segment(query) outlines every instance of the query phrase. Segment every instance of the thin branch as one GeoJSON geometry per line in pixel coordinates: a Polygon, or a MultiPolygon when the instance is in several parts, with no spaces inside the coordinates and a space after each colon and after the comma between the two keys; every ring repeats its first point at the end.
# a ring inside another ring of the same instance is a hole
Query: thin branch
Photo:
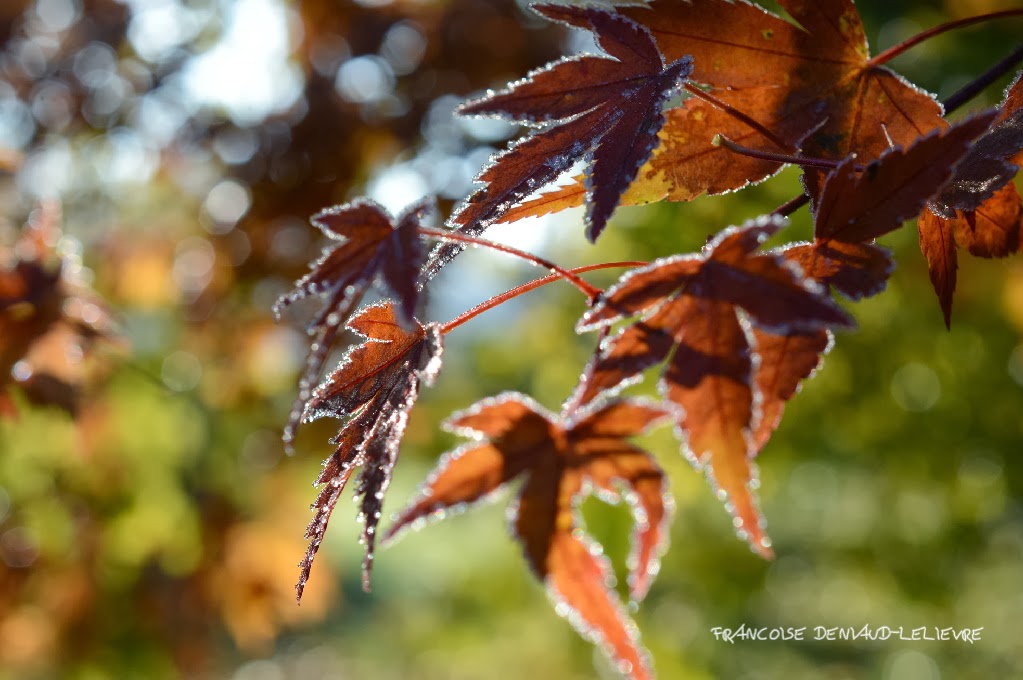
{"type": "MultiPolygon", "coordinates": [[[[839,166],[843,161],[815,158],[811,158],[771,152],[752,148],[741,145],[720,134],[715,136],[713,144],[723,146],[732,151],[739,154],[763,160],[781,163],[795,164],[804,167],[811,167],[830,170],[839,166]]],[[[867,167],[856,163],[854,169],[861,172],[867,167]]]]}
{"type": "Polygon", "coordinates": [[[521,258],[533,264],[545,267],[574,285],[592,301],[599,295],[601,291],[567,270],[546,259],[512,247],[490,241],[452,232],[420,227],[418,230],[420,234],[438,239],[478,245],[521,258]]]}
{"type": "Polygon", "coordinates": [[[957,109],[973,98],[1003,75],[1011,70],[1023,60],[1023,44],[1020,44],[1008,55],[985,72],[950,96],[942,102],[945,112],[949,113],[957,109]]]}
{"type": "Polygon", "coordinates": [[[1012,9],[975,16],[944,23],[926,30],[878,54],[868,62],[867,67],[883,65],[918,44],[943,33],[956,29],[965,27],[979,23],[1006,18],[1023,16],[1023,9],[1012,9]]]}
{"type": "MultiPolygon", "coordinates": [[[[554,274],[526,283],[490,299],[463,313],[440,328],[440,333],[444,335],[475,317],[516,297],[533,290],[563,278],[560,274],[554,274]]],[[[643,266],[649,263],[642,261],[620,261],[587,265],[568,270],[573,275],[606,268],[631,267],[643,266]]]]}
{"type": "Polygon", "coordinates": [[[770,214],[785,217],[790,215],[803,206],[809,203],[809,197],[806,193],[802,193],[773,210],[770,214]]]}

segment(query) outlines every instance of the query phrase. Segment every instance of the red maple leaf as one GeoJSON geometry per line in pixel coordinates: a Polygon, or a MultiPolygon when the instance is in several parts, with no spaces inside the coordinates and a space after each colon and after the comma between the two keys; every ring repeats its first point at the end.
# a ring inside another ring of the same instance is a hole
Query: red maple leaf
{"type": "Polygon", "coordinates": [[[343,325],[375,280],[397,298],[402,322],[412,324],[419,296],[418,282],[424,255],[419,229],[421,219],[433,206],[427,199],[414,204],[394,218],[383,208],[369,199],[361,198],[350,203],[325,209],[311,218],[312,223],[336,244],[324,250],[321,257],[310,265],[311,271],[296,283],[295,289],[278,300],[273,310],[276,316],[295,301],[310,296],[321,297],[324,303],[319,313],[306,328],[313,341],[299,385],[299,392],[284,430],[284,441],[289,447],[313,386],[343,325]]]}
{"type": "Polygon", "coordinates": [[[955,218],[957,211],[972,212],[1010,182],[1018,174],[1023,146],[1023,70],[1007,90],[996,119],[988,130],[976,140],[957,167],[953,178],[929,204],[934,212],[949,220],[955,218]]]}
{"type": "Polygon", "coordinates": [[[811,243],[797,243],[785,248],[785,257],[800,265],[805,274],[819,283],[831,286],[853,300],[875,294],[883,289],[892,265],[888,253],[870,242],[898,228],[908,219],[918,214],[940,187],[950,180],[958,163],[969,151],[972,141],[985,130],[995,115],[992,111],[974,116],[948,128],[937,129],[906,146],[890,149],[866,166],[860,166],[855,155],[846,159],[827,175],[818,197],[812,204],[815,222],[815,240],[811,243]]]}
{"type": "Polygon", "coordinates": [[[665,475],[648,453],[627,442],[625,438],[642,433],[669,414],[662,408],[637,400],[620,400],[555,416],[522,394],[510,393],[487,399],[452,417],[445,426],[478,441],[446,455],[422,488],[420,496],[401,513],[387,533],[387,538],[430,517],[443,517],[446,510],[485,500],[519,478],[524,480],[510,513],[510,529],[522,544],[526,560],[536,576],[544,582],[557,607],[583,635],[600,644],[630,678],[652,678],[646,651],[641,647],[636,630],[613,591],[611,567],[597,544],[580,529],[577,505],[593,488],[603,500],[614,502],[624,497],[631,506],[635,523],[629,567],[630,592],[637,601],[646,594],[667,540],[667,526],[672,504],[665,475]]]}
{"type": "Polygon", "coordinates": [[[779,424],[785,405],[797,392],[802,381],[808,378],[820,367],[823,356],[831,349],[833,338],[828,330],[804,331],[794,331],[784,334],[771,333],[760,329],[754,329],[753,334],[756,351],[759,361],[755,378],[755,391],[759,396],[759,415],[752,430],[752,449],[759,454],[779,424]]]}
{"type": "MultiPolygon", "coordinates": [[[[779,4],[796,23],[791,23],[751,3],[714,0],[687,2],[656,0],[647,6],[623,7],[619,11],[649,29],[666,61],[691,55],[694,66],[689,80],[709,87],[712,96],[758,123],[759,129],[741,121],[731,113],[695,96],[666,112],[660,143],[623,198],[623,204],[638,204],[661,200],[687,201],[705,193],[716,194],[736,190],[776,173],[782,163],[739,156],[712,142],[718,133],[746,146],[787,153],[799,148],[813,157],[844,158],[854,151],[862,162],[876,158],[893,145],[907,145],[919,136],[944,125],[940,103],[884,66],[872,64],[862,23],[852,0],[779,0],[779,4]]],[[[519,218],[580,205],[584,187],[577,182],[531,200],[516,209],[512,217],[519,218]]]]}
{"type": "Polygon", "coordinates": [[[756,390],[753,355],[746,319],[772,333],[815,332],[829,325],[851,325],[851,319],[811,282],[807,281],[776,252],[754,253],[758,246],[785,223],[782,218],[770,217],[724,231],[705,247],[703,256],[674,256],[629,272],[582,318],[577,328],[582,332],[606,326],[638,313],[641,318],[604,342],[595,357],[591,378],[580,385],[580,400],[585,403],[603,392],[637,379],[643,370],[668,359],[658,385],[665,398],[680,407],[676,423],[684,436],[687,455],[696,468],[705,469],[735,517],[736,526],[756,551],[768,557],[771,553],[751,486],[756,476],[749,460],[755,453],[750,436],[755,423],[756,390]]]}
{"type": "Polygon", "coordinates": [[[1018,251],[1023,233],[1023,201],[1011,181],[1023,161],[1023,71],[1007,90],[997,118],[986,133],[980,137],[957,167],[953,179],[919,216],[918,227],[921,248],[927,260],[930,278],[942,309],[946,326],[950,326],[951,308],[957,277],[958,258],[957,247],[965,248],[970,254],[984,258],[1004,257],[1018,251]]]}
{"type": "MultiPolygon", "coordinates": [[[[985,130],[994,114],[988,113],[970,118],[952,127],[933,131],[904,148],[894,147],[865,167],[858,169],[855,157],[849,157],[826,177],[818,200],[813,205],[815,224],[815,242],[793,244],[781,251],[785,258],[799,265],[805,275],[853,299],[870,296],[883,290],[892,268],[892,260],[887,252],[870,241],[901,226],[905,220],[917,214],[940,186],[950,179],[958,162],[968,153],[973,139],[985,130]]],[[[753,435],[755,451],[761,450],[779,423],[785,403],[794,396],[801,382],[820,366],[821,358],[831,345],[828,333],[822,330],[808,332],[796,330],[779,333],[756,330],[755,341],[759,360],[756,382],[761,399],[761,415],[753,435]]]]}
{"type": "Polygon", "coordinates": [[[918,221],[920,247],[927,260],[930,278],[941,305],[946,327],[950,327],[952,299],[956,287],[958,262],[957,247],[965,248],[973,255],[987,258],[1008,256],[1018,251],[1023,233],[1023,202],[1014,185],[1007,184],[972,211],[956,211],[955,218],[947,219],[927,209],[922,212],[918,221]]]}
{"type": "Polygon", "coordinates": [[[727,103],[732,92],[755,88],[780,88],[784,95],[762,98],[762,105],[741,110],[769,130],[784,130],[786,121],[814,112],[811,126],[784,140],[793,143],[813,129],[802,148],[811,155],[842,158],[854,151],[864,160],[876,158],[893,144],[904,145],[942,124],[941,107],[929,94],[922,92],[885,67],[871,62],[863,25],[852,0],[779,0],[779,4],[796,23],[791,23],[749,3],[712,0],[691,3],[656,0],[647,8],[626,8],[621,11],[649,28],[667,59],[683,53],[694,55],[693,81],[711,86],[727,103]]]}
{"type": "Polygon", "coordinates": [[[648,30],[630,19],[605,9],[534,4],[533,10],[550,19],[590,29],[607,56],[574,56],[548,65],[507,88],[461,106],[459,114],[495,117],[536,126],[531,134],[494,159],[477,179],[486,185],[468,198],[450,220],[468,233],[479,233],[520,200],[553,181],[579,159],[586,162],[586,235],[592,242],[600,235],[620,198],[657,143],[657,132],[663,122],[662,106],[692,70],[692,61],[683,55],[665,63],[648,30]]]}
{"type": "Polygon", "coordinates": [[[300,599],[332,512],[346,484],[356,467],[362,467],[355,494],[362,497],[360,519],[363,523],[362,541],[366,548],[363,570],[363,587],[368,589],[374,551],[376,527],[379,522],[384,495],[388,487],[410,411],[418,395],[420,383],[431,384],[440,367],[442,336],[437,324],[422,325],[416,322],[412,330],[406,328],[391,302],[365,307],[349,320],[347,327],[366,338],[366,342],[351,349],[334,372],[317,387],[307,405],[303,420],[307,422],[320,417],[349,418],[333,441],[337,448],[324,462],[324,468],[316,483],[325,485],[313,506],[316,513],[305,534],[311,541],[301,565],[301,574],[296,589],[300,599]]]}

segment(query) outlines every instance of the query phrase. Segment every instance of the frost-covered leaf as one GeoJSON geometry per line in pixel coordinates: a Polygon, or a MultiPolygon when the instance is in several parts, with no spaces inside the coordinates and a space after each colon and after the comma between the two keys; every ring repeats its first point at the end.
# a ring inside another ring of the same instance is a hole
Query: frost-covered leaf
{"type": "Polygon", "coordinates": [[[289,447],[313,386],[345,322],[375,280],[396,297],[401,321],[411,327],[419,296],[418,283],[425,253],[418,231],[422,217],[432,208],[428,200],[419,201],[394,218],[375,202],[365,198],[326,209],[312,217],[312,223],[334,242],[311,266],[311,271],[296,283],[295,289],[278,300],[273,309],[276,315],[293,302],[309,296],[318,296],[324,301],[321,310],[306,328],[313,341],[299,385],[299,392],[284,430],[283,440],[289,447]]]}
{"type": "Polygon", "coordinates": [[[921,213],[918,223],[921,249],[927,259],[929,274],[943,313],[946,326],[950,326],[952,300],[956,285],[957,247],[964,248],[972,255],[988,258],[1003,257],[1018,252],[1023,234],[1023,201],[1014,185],[1008,184],[996,192],[973,211],[956,211],[954,218],[948,219],[927,209],[921,213]]]}
{"type": "Polygon", "coordinates": [[[954,218],[957,211],[971,212],[975,210],[1015,177],[1023,160],[1023,82],[1023,70],[1007,91],[997,118],[986,132],[976,140],[957,167],[953,178],[930,204],[936,213],[948,219],[954,218]]]}
{"type": "MultiPolygon", "coordinates": [[[[883,66],[871,65],[863,25],[851,0],[825,0],[818,2],[782,0],[778,3],[797,24],[780,18],[751,3],[714,0],[695,2],[656,0],[647,6],[624,8],[623,13],[649,28],[666,59],[692,54],[694,62],[692,81],[709,86],[713,94],[771,131],[784,142],[815,157],[843,158],[855,151],[862,163],[878,157],[892,145],[904,145],[933,129],[943,126],[941,106],[933,99],[883,66]]],[[[778,165],[738,158],[728,163],[729,151],[711,146],[712,134],[690,134],[690,125],[672,125],[692,117],[687,113],[670,111],[661,134],[665,141],[639,175],[635,184],[649,183],[656,188],[668,183],[667,199],[688,200],[704,192],[715,193],[738,188],[771,174],[778,165]]],[[[747,125],[741,137],[729,137],[747,145],[776,150],[747,125]]],[[[705,106],[693,104],[695,111],[704,112],[705,106]]]]}
{"type": "Polygon", "coordinates": [[[315,515],[307,530],[310,545],[302,562],[300,578],[296,588],[300,599],[333,510],[355,468],[362,467],[355,494],[361,497],[360,518],[364,525],[361,539],[366,549],[363,571],[363,587],[368,589],[374,551],[376,528],[380,518],[382,505],[410,412],[422,383],[431,384],[440,367],[442,337],[436,324],[421,325],[416,321],[412,331],[406,328],[391,302],[365,307],[349,320],[347,327],[366,338],[365,342],[349,351],[337,369],[317,387],[306,408],[303,421],[325,417],[348,418],[333,441],[338,447],[324,463],[324,469],[315,483],[325,485],[313,506],[315,515]]]}
{"type": "Polygon", "coordinates": [[[783,251],[785,257],[799,266],[806,276],[823,285],[828,286],[853,300],[871,296],[883,291],[894,266],[890,253],[885,249],[869,243],[849,243],[841,241],[824,239],[809,243],[797,243],[786,247],[783,251]]]}
{"type": "Polygon", "coordinates": [[[956,285],[958,263],[956,247],[953,234],[953,222],[933,213],[929,210],[925,210],[918,219],[918,229],[920,246],[927,262],[930,279],[939,301],[944,317],[946,327],[950,327],[952,299],[956,285]]]}
{"type": "Polygon", "coordinates": [[[752,435],[754,451],[761,451],[779,424],[785,404],[796,394],[802,381],[812,375],[820,366],[823,355],[829,351],[832,343],[831,334],[826,330],[822,330],[776,334],[754,328],[753,333],[756,351],[759,361],[755,378],[756,390],[759,395],[760,415],[752,435]]]}
{"type": "MultiPolygon", "coordinates": [[[[450,221],[464,233],[479,234],[514,205],[551,182],[580,159],[585,162],[586,235],[592,242],[599,236],[623,194],[657,143],[657,133],[663,122],[662,106],[692,69],[691,59],[680,57],[665,63],[648,31],[630,19],[603,8],[535,5],[533,9],[547,18],[590,29],[607,56],[584,55],[563,59],[533,73],[507,88],[461,106],[460,114],[502,118],[535,126],[530,135],[500,153],[477,179],[485,185],[469,197],[458,209],[450,221]]],[[[441,263],[458,250],[458,246],[446,244],[434,252],[430,263],[441,263]]]]}
{"type": "Polygon", "coordinates": [[[957,246],[965,249],[973,255],[987,258],[1007,256],[1018,251],[1023,233],[1023,202],[1011,179],[1016,175],[1023,160],[1023,71],[1007,90],[997,118],[988,131],[980,137],[957,167],[952,180],[921,214],[918,223],[921,247],[927,260],[930,277],[938,297],[946,325],[950,326],[952,300],[956,284],[957,262],[957,246]]]}
{"type": "Polygon", "coordinates": [[[852,155],[827,175],[820,197],[814,204],[816,239],[821,240],[832,239],[849,243],[857,243],[870,241],[901,226],[904,221],[918,214],[928,201],[952,176],[957,163],[967,154],[974,139],[983,133],[996,115],[996,111],[989,111],[971,117],[947,128],[937,129],[902,148],[896,147],[885,152],[862,171],[857,170],[858,159],[852,155]]]}
{"type": "MultiPolygon", "coordinates": [[[[894,265],[889,253],[869,242],[900,227],[904,221],[918,214],[935,192],[951,178],[956,166],[967,154],[973,140],[984,132],[996,113],[992,111],[974,116],[947,128],[935,130],[903,148],[897,147],[885,152],[862,170],[858,170],[856,156],[850,156],[826,176],[819,195],[814,202],[815,242],[793,244],[784,249],[784,256],[798,265],[808,277],[853,299],[871,296],[883,290],[894,265]]],[[[947,253],[939,246],[940,234],[929,236],[925,232],[920,244],[929,262],[938,257],[947,258],[947,253]]],[[[929,229],[932,221],[920,219],[921,230],[929,229]]],[[[932,278],[939,264],[932,263],[932,278]]],[[[807,174],[808,183],[814,181],[814,175],[807,174]]],[[[943,287],[948,281],[947,276],[942,275],[943,287]]]]}
{"type": "Polygon", "coordinates": [[[592,373],[580,388],[582,403],[634,380],[645,369],[667,360],[658,386],[664,397],[679,407],[675,420],[687,454],[696,468],[705,470],[734,516],[737,527],[755,550],[768,557],[771,553],[752,488],[756,476],[750,460],[755,453],[751,439],[757,388],[747,318],[760,328],[776,334],[814,333],[828,326],[850,326],[851,319],[815,285],[808,282],[776,252],[755,253],[758,246],[785,223],[782,218],[763,218],[739,228],[728,229],[707,245],[702,256],[675,256],[627,273],[578,323],[581,331],[604,327],[630,316],[641,317],[602,344],[594,360],[592,373]]]}
{"type": "Polygon", "coordinates": [[[927,261],[930,277],[942,310],[946,326],[950,326],[952,301],[956,284],[957,256],[956,247],[966,248],[973,255],[986,258],[1004,257],[1018,251],[1023,230],[1023,204],[1015,186],[1009,182],[1019,168],[1008,159],[1018,154],[1023,141],[1023,96],[1017,92],[1022,89],[1018,80],[1008,93],[1002,109],[976,116],[949,129],[953,131],[985,116],[998,116],[993,125],[972,144],[956,167],[953,177],[942,193],[931,201],[919,216],[918,225],[921,249],[927,261]]]}
{"type": "Polygon", "coordinates": [[[479,441],[446,455],[424,484],[419,495],[397,518],[387,534],[388,539],[407,528],[490,496],[518,478],[524,478],[510,515],[511,530],[522,544],[525,557],[536,576],[544,582],[558,609],[584,636],[600,645],[631,678],[652,678],[646,651],[641,647],[636,629],[613,591],[611,567],[598,546],[579,527],[577,505],[591,491],[612,502],[623,496],[632,508],[635,523],[629,580],[631,596],[637,600],[645,596],[667,538],[667,523],[672,506],[665,475],[648,453],[628,443],[625,438],[642,433],[669,415],[663,408],[636,400],[620,400],[555,416],[524,395],[508,393],[479,403],[448,420],[448,428],[479,441]]]}
{"type": "MultiPolygon", "coordinates": [[[[664,124],[659,134],[660,142],[644,167],[621,197],[621,205],[640,205],[662,200],[687,201],[704,194],[719,194],[736,190],[772,176],[782,168],[781,163],[738,155],[712,142],[717,135],[722,135],[742,145],[774,152],[791,152],[792,148],[779,146],[760,132],[721,109],[700,98],[690,97],[679,106],[666,111],[664,124]]],[[[586,195],[585,176],[580,176],[567,185],[527,200],[508,211],[499,221],[508,222],[562,210],[582,204],[586,195]]],[[[714,91],[715,96],[741,112],[754,111],[786,96],[787,91],[777,85],[740,90],[714,91]]],[[[794,116],[783,121],[783,127],[772,131],[777,136],[793,140],[793,146],[810,131],[815,123],[815,115],[810,111],[800,116],[794,116]]]]}

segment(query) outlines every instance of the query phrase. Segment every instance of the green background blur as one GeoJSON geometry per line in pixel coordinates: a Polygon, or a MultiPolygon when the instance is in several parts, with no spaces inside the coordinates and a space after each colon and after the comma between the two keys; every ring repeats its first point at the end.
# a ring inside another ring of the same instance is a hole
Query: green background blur
{"type": "MultiPolygon", "coordinates": [[[[439,194],[443,211],[468,189],[470,175],[513,129],[452,121],[453,103],[587,44],[504,0],[357,2],[28,0],[5,3],[0,68],[0,141],[18,159],[0,175],[2,231],[8,242],[40,199],[62,202],[67,251],[79,253],[122,330],[123,344],[100,349],[76,419],[13,394],[21,415],[0,424],[0,678],[403,678],[430,679],[616,677],[607,660],[556,614],[505,530],[505,499],[435,524],[377,553],[372,594],[361,592],[355,507],[340,502],[300,608],[292,594],[320,461],[330,453],[331,423],[320,422],[300,430],[295,457],[284,457],[279,438],[305,352],[304,307],[275,326],[268,309],[323,245],[304,219],[318,208],[367,193],[395,209],[428,191],[439,194]]],[[[660,575],[635,616],[660,678],[875,678],[910,679],[1023,677],[1023,347],[1023,260],[978,261],[962,253],[951,332],[945,330],[911,224],[882,240],[896,252],[897,268],[884,294],[852,307],[859,329],[840,334],[821,371],[788,406],[781,427],[760,458],[761,498],[778,559],[764,562],[734,536],[728,516],[665,428],[643,440],[670,474],[677,510],[660,575]],[[983,628],[981,642],[814,641],[813,627],[983,628]],[[719,642],[711,627],[807,627],[804,642],[719,642]]],[[[447,337],[444,370],[414,410],[384,512],[400,510],[442,453],[459,443],[437,427],[449,413],[502,390],[519,390],[556,409],[574,384],[595,340],[571,331],[584,303],[573,288],[556,283],[481,317],[447,337]]],[[[771,210],[800,191],[792,169],[740,194],[622,210],[595,248],[584,242],[579,211],[494,229],[490,234],[571,267],[606,260],[647,259],[698,249],[715,231],[771,210]]],[[[893,62],[893,68],[944,97],[1011,50],[1022,24],[1008,21],[941,36],[893,62]]],[[[473,249],[449,267],[432,288],[424,319],[446,321],[479,301],[538,275],[540,270],[473,249]]],[[[859,3],[874,52],[943,20],[1019,5],[982,0],[859,3]]],[[[582,514],[622,575],[631,524],[626,509],[588,500],[582,514]]],[[[790,241],[810,234],[805,209],[782,236],[790,241]]],[[[970,105],[997,104],[1008,76],[970,105]]],[[[611,285],[618,271],[589,274],[596,285],[611,285]]]]}

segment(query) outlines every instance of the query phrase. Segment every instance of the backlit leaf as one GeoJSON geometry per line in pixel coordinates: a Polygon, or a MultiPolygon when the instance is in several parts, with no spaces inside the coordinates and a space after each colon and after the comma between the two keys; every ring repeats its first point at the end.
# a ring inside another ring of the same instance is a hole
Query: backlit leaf
{"type": "Polygon", "coordinates": [[[944,317],[946,328],[950,326],[952,300],[955,288],[958,268],[956,246],[953,234],[953,222],[926,210],[919,215],[918,230],[921,250],[926,258],[931,281],[937,295],[944,317]]]}
{"type": "Polygon", "coordinates": [[[973,211],[956,210],[954,218],[948,219],[927,209],[921,213],[918,223],[921,248],[927,260],[931,280],[939,299],[946,325],[950,326],[952,299],[956,284],[957,255],[956,247],[966,248],[973,255],[987,258],[1008,256],[1018,251],[1023,233],[1023,202],[1014,185],[1008,184],[996,192],[973,211]]]}
{"type": "Polygon", "coordinates": [[[829,351],[832,343],[831,334],[825,330],[806,332],[796,332],[780,335],[754,329],[753,333],[759,362],[756,378],[756,387],[760,397],[760,416],[756,427],[753,432],[754,451],[761,451],[780,422],[785,403],[795,395],[801,382],[812,375],[820,366],[823,355],[829,351]]]}
{"type": "MultiPolygon", "coordinates": [[[[931,97],[882,66],[871,65],[863,27],[855,7],[850,0],[811,2],[784,0],[779,3],[799,25],[795,25],[750,3],[719,0],[688,2],[654,1],[647,7],[622,8],[622,12],[650,29],[667,60],[686,53],[694,58],[693,81],[711,86],[713,94],[776,134],[793,149],[798,147],[813,157],[843,158],[854,151],[863,162],[877,157],[892,145],[904,145],[943,124],[941,106],[931,97]]],[[[662,135],[667,139],[639,176],[637,183],[672,184],[666,196],[673,200],[688,200],[703,192],[720,193],[766,177],[777,169],[777,164],[735,158],[735,166],[727,161],[730,152],[712,147],[713,132],[692,138],[689,124],[672,125],[692,118],[689,114],[670,111],[662,135]],[[681,144],[670,141],[677,136],[681,144]]],[[[745,145],[777,151],[749,127],[710,112],[720,132],[745,145]]]]}
{"type": "Polygon", "coordinates": [[[510,207],[554,180],[579,160],[586,162],[586,233],[591,242],[599,236],[623,194],[657,143],[657,133],[663,122],[662,106],[692,70],[691,60],[682,56],[665,63],[648,31],[630,19],[605,9],[539,5],[533,8],[547,18],[589,28],[607,56],[578,56],[555,62],[505,89],[461,106],[460,114],[496,117],[538,126],[529,136],[495,158],[477,179],[485,185],[459,207],[451,222],[467,233],[478,233],[501,217],[510,207]]]}
{"type": "Polygon", "coordinates": [[[849,157],[827,176],[820,198],[815,204],[815,234],[818,239],[833,239],[850,243],[867,242],[897,228],[906,220],[918,214],[935,192],[952,177],[955,164],[967,154],[973,140],[983,133],[996,115],[996,111],[989,111],[969,118],[948,128],[936,130],[914,141],[905,148],[896,147],[885,152],[861,172],[856,170],[857,157],[849,157]]]}
{"type": "Polygon", "coordinates": [[[1006,93],[1005,99],[999,109],[999,115],[987,132],[978,138],[958,165],[953,179],[930,204],[934,211],[946,218],[953,218],[957,210],[968,212],[976,209],[1015,177],[1023,158],[1023,70],[1006,93]]]}
{"type": "Polygon", "coordinates": [[[799,243],[786,247],[783,252],[787,259],[799,265],[806,276],[837,291],[853,300],[872,296],[884,290],[888,278],[895,265],[888,250],[869,243],[849,243],[837,240],[824,239],[809,243],[799,243]]]}
{"type": "Polygon", "coordinates": [[[625,438],[642,433],[668,416],[666,410],[641,401],[616,401],[554,416],[524,395],[509,393],[479,403],[448,421],[448,428],[481,441],[447,454],[422,487],[420,495],[397,518],[387,535],[389,539],[408,527],[488,497],[520,477],[525,478],[510,512],[510,525],[533,572],[544,582],[558,609],[582,635],[600,645],[630,678],[652,678],[646,651],[639,644],[638,633],[612,589],[613,573],[599,546],[579,528],[577,505],[592,488],[605,500],[628,499],[635,522],[629,581],[633,599],[645,596],[667,538],[667,522],[672,507],[665,475],[648,454],[628,443],[625,438]]]}
{"type": "Polygon", "coordinates": [[[385,289],[397,297],[399,317],[403,323],[412,324],[419,296],[418,284],[424,253],[418,230],[422,218],[432,205],[426,199],[412,205],[393,219],[383,207],[368,199],[359,199],[351,203],[326,209],[313,216],[312,223],[334,242],[311,267],[311,271],[296,283],[295,289],[278,300],[274,308],[275,315],[297,300],[310,296],[320,297],[323,301],[322,309],[306,329],[313,340],[299,384],[299,394],[293,406],[283,437],[285,444],[290,447],[298,424],[316,381],[343,325],[374,281],[379,281],[385,289]]]}
{"type": "Polygon", "coordinates": [[[579,331],[603,327],[630,316],[640,315],[639,319],[602,343],[593,364],[592,374],[580,389],[583,403],[634,380],[644,369],[668,360],[658,386],[667,400],[679,406],[675,422],[684,440],[684,449],[692,464],[706,473],[735,518],[735,525],[754,550],[765,556],[772,555],[753,491],[755,472],[750,461],[756,451],[751,440],[757,389],[748,320],[763,330],[778,334],[815,333],[830,325],[850,325],[850,318],[813,284],[807,282],[777,253],[756,253],[757,246],[783,226],[783,218],[770,217],[725,231],[705,247],[703,256],[678,256],[661,260],[626,274],[579,322],[579,331]]]}
{"type": "Polygon", "coordinates": [[[301,564],[301,574],[296,589],[300,599],[332,512],[356,466],[362,468],[355,493],[361,497],[360,518],[364,525],[361,539],[366,548],[363,570],[363,585],[368,591],[376,534],[382,505],[410,412],[422,383],[431,384],[440,367],[442,337],[436,324],[421,325],[417,321],[412,331],[406,328],[392,302],[362,308],[348,323],[347,327],[365,337],[366,341],[350,350],[337,369],[318,386],[308,403],[303,418],[306,422],[322,417],[349,418],[333,441],[338,447],[324,463],[324,468],[316,483],[325,485],[313,506],[315,515],[307,530],[310,545],[301,564]]]}

